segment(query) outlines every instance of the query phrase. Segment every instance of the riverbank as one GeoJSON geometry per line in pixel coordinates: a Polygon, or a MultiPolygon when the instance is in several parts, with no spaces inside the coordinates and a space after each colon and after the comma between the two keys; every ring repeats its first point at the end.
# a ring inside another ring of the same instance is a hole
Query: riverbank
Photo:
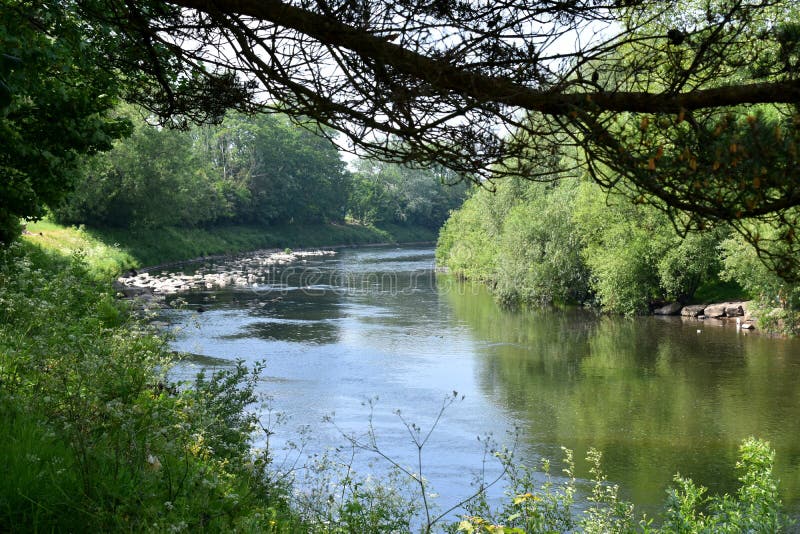
{"type": "Polygon", "coordinates": [[[745,330],[755,330],[757,319],[751,313],[752,301],[733,301],[708,304],[697,304],[683,305],[679,303],[671,303],[653,310],[653,315],[662,316],[677,316],[694,319],[700,321],[718,321],[722,323],[729,321],[735,321],[736,327],[745,330]]]}
{"type": "Polygon", "coordinates": [[[24,239],[45,249],[67,256],[80,250],[97,274],[110,280],[126,270],[165,265],[216,256],[225,256],[258,250],[323,248],[413,242],[435,242],[436,231],[424,227],[385,225],[381,227],[345,224],[288,225],[264,227],[260,226],[234,225],[206,228],[163,228],[148,230],[101,229],[63,226],[45,220],[28,225],[24,239]]]}

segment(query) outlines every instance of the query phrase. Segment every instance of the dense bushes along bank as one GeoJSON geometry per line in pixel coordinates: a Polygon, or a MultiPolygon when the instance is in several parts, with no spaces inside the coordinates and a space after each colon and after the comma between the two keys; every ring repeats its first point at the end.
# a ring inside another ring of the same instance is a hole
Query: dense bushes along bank
{"type": "MultiPolygon", "coordinates": [[[[609,312],[630,315],[648,313],[653,307],[667,302],[720,301],[748,296],[755,300],[753,310],[762,329],[792,333],[797,330],[800,305],[800,286],[786,283],[763,265],[752,248],[725,226],[679,237],[666,213],[649,205],[631,203],[627,197],[604,192],[594,183],[576,178],[546,184],[511,180],[499,184],[496,193],[478,189],[450,218],[441,232],[437,250],[437,261],[459,276],[489,282],[500,302],[511,305],[538,305],[566,303],[591,304],[609,312]]],[[[763,229],[765,241],[770,235],[763,229]]]]}

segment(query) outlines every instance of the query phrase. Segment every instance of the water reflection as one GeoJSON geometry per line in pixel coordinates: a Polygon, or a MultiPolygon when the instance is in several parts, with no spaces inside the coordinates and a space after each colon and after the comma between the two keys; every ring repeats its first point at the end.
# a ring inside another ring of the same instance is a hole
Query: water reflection
{"type": "Polygon", "coordinates": [[[271,340],[301,343],[330,344],[335,343],[339,340],[338,331],[335,323],[316,321],[282,321],[274,320],[250,323],[238,332],[220,337],[224,340],[256,338],[267,340],[271,340]]]}
{"type": "MultiPolygon", "coordinates": [[[[740,440],[751,435],[769,439],[777,452],[776,471],[785,500],[796,510],[800,485],[800,465],[798,461],[800,420],[800,343],[736,333],[734,328],[711,327],[703,323],[672,318],[642,318],[630,320],[598,316],[579,310],[541,311],[514,313],[499,310],[486,293],[476,295],[457,290],[443,292],[458,318],[466,322],[477,338],[487,341],[481,353],[481,386],[486,394],[513,411],[524,423],[527,441],[537,450],[552,450],[560,444],[575,449],[580,458],[591,445],[603,451],[608,478],[622,485],[623,494],[641,505],[655,509],[664,501],[664,491],[677,471],[716,491],[731,491],[735,486],[734,465],[740,440]]],[[[587,465],[578,463],[579,474],[587,474],[587,465]]]]}

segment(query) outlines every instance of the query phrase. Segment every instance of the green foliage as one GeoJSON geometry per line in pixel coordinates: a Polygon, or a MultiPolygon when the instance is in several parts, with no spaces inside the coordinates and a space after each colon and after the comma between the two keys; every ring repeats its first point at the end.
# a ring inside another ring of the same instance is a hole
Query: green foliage
{"type": "Polygon", "coordinates": [[[699,287],[691,300],[695,303],[707,303],[720,302],[743,301],[751,300],[751,296],[743,290],[741,286],[737,283],[732,281],[724,281],[720,279],[719,274],[716,276],[712,277],[699,287]]]}
{"type": "Polygon", "coordinates": [[[459,181],[447,169],[435,168],[426,170],[367,160],[359,160],[353,179],[348,205],[348,212],[351,217],[366,224],[380,224],[385,223],[406,224],[434,229],[441,227],[451,211],[463,203],[468,187],[466,183],[459,181]]]}
{"type": "Polygon", "coordinates": [[[709,497],[704,487],[695,485],[692,481],[679,476],[675,477],[675,488],[668,491],[668,499],[662,531],[671,533],[752,532],[774,533],[782,531],[786,525],[781,513],[781,504],[778,498],[776,482],[772,476],[774,453],[766,442],[750,438],[742,442],[736,467],[739,471],[740,488],[735,496],[726,495],[709,497]]]}
{"type": "Polygon", "coordinates": [[[255,417],[246,410],[253,400],[254,376],[241,366],[197,381],[192,388],[174,388],[163,377],[171,356],[165,341],[140,324],[90,276],[80,257],[60,259],[37,252],[30,246],[14,245],[4,252],[0,261],[0,405],[2,416],[0,448],[4,458],[14,458],[0,466],[0,530],[14,530],[24,525],[39,530],[159,531],[172,530],[235,530],[242,525],[269,532],[276,516],[290,523],[282,487],[266,484],[267,459],[253,456],[248,446],[255,417]]]}
{"type": "Polygon", "coordinates": [[[589,272],[581,256],[583,240],[572,220],[571,209],[575,201],[575,186],[570,180],[555,185],[532,183],[524,185],[524,201],[511,209],[504,221],[497,262],[496,293],[502,302],[543,304],[583,302],[588,296],[589,272]]]}
{"type": "Polygon", "coordinates": [[[133,136],[117,143],[112,151],[87,161],[75,193],[54,212],[58,221],[70,224],[84,223],[98,227],[149,228],[207,226],[233,222],[266,225],[293,223],[341,222],[344,218],[350,179],[335,147],[327,140],[278,116],[246,116],[230,114],[221,125],[197,127],[184,131],[153,126],[139,118],[133,136]]]}
{"type": "MultiPolygon", "coordinates": [[[[720,275],[723,280],[736,283],[754,298],[754,311],[760,328],[768,331],[786,334],[797,334],[800,330],[800,284],[788,283],[765,265],[752,245],[737,237],[732,237],[722,242],[721,246],[724,268],[720,275]]],[[[755,228],[756,232],[760,230],[765,239],[769,239],[772,233],[771,229],[755,228]]]]}
{"type": "MultiPolygon", "coordinates": [[[[307,466],[304,478],[298,481],[305,491],[295,493],[292,503],[296,510],[307,522],[307,532],[325,534],[404,532],[412,532],[412,525],[421,510],[421,503],[412,497],[411,483],[400,470],[395,469],[380,477],[360,475],[353,470],[351,464],[352,458],[331,452],[316,457],[311,465],[307,466]]],[[[343,451],[352,455],[352,450],[343,451]]]]}
{"type": "Polygon", "coordinates": [[[574,219],[585,240],[584,258],[591,271],[591,285],[601,306],[607,310],[628,315],[647,313],[650,303],[663,297],[659,275],[659,270],[671,273],[672,269],[659,269],[659,264],[664,261],[666,252],[681,243],[665,215],[650,208],[635,205],[623,198],[603,195],[598,186],[588,183],[582,183],[576,203],[574,219]]]}
{"type": "Polygon", "coordinates": [[[87,230],[83,227],[64,227],[44,220],[28,224],[29,233],[24,239],[35,244],[52,257],[63,256],[69,257],[75,254],[80,254],[90,275],[96,280],[105,281],[117,276],[121,271],[141,265],[136,258],[122,249],[116,241],[107,242],[93,232],[87,230]]]}
{"type": "Polygon", "coordinates": [[[696,485],[689,479],[675,476],[675,488],[670,489],[661,527],[656,527],[646,518],[636,519],[633,505],[619,499],[617,486],[609,483],[602,471],[600,453],[590,448],[586,458],[591,466],[592,479],[587,508],[577,511],[574,506],[577,489],[573,472],[572,452],[565,449],[564,477],[556,483],[549,475],[549,461],[543,461],[544,483],[537,483],[531,469],[514,465],[512,455],[499,455],[508,473],[509,485],[502,507],[493,508],[483,498],[469,503],[463,520],[449,527],[449,532],[484,533],[552,533],[556,532],[615,533],[654,533],[677,534],[753,532],[770,533],[782,532],[787,526],[787,519],[782,513],[772,469],[774,453],[766,442],[749,437],[741,445],[737,465],[741,486],[735,495],[707,496],[705,488],[696,485]]]}
{"type": "Polygon", "coordinates": [[[112,116],[118,88],[114,74],[104,69],[98,60],[99,51],[85,45],[85,28],[70,2],[48,7],[23,0],[4,0],[0,14],[0,86],[3,90],[0,103],[0,241],[6,245],[19,235],[19,218],[32,219],[41,218],[45,206],[55,206],[74,186],[74,176],[82,155],[110,149],[112,141],[129,133],[131,124],[125,119],[112,116]]]}
{"type": "Polygon", "coordinates": [[[106,280],[129,268],[155,265],[212,255],[222,255],[262,249],[276,249],[344,246],[364,244],[410,242],[433,242],[436,235],[427,228],[386,224],[381,228],[350,224],[292,224],[263,227],[259,225],[238,225],[232,224],[202,228],[169,227],[154,229],[136,229],[65,227],[45,220],[28,225],[29,235],[24,236],[26,240],[54,253],[66,255],[81,251],[90,271],[95,278],[106,280]]]}
{"type": "Polygon", "coordinates": [[[208,160],[215,174],[222,177],[222,181],[230,184],[229,189],[237,190],[238,202],[233,204],[233,220],[251,223],[312,223],[344,221],[349,184],[349,176],[335,146],[323,137],[280,116],[264,115],[250,117],[232,115],[212,135],[212,142],[206,146],[208,160]]]}
{"type": "MultiPolygon", "coordinates": [[[[218,186],[193,149],[193,137],[191,132],[152,127],[139,118],[135,131],[129,138],[116,143],[113,150],[88,160],[84,166],[75,191],[54,213],[57,221],[68,224],[86,224],[96,226],[155,228],[172,225],[192,226],[215,221],[230,210],[218,186]]],[[[133,116],[135,110],[127,110],[133,116]]]]}
{"type": "Polygon", "coordinates": [[[507,214],[518,201],[513,194],[505,194],[517,182],[508,182],[510,186],[501,188],[496,195],[484,189],[476,189],[459,210],[454,211],[441,229],[437,246],[436,257],[438,263],[445,266],[456,275],[473,279],[491,282],[495,280],[499,250],[499,242],[502,235],[502,224],[507,214]]]}
{"type": "Polygon", "coordinates": [[[450,531],[465,532],[496,532],[501,524],[504,532],[525,533],[548,532],[570,532],[576,528],[577,522],[573,512],[577,490],[575,483],[572,451],[564,449],[564,460],[563,477],[552,477],[549,459],[543,459],[540,465],[534,466],[523,465],[516,461],[512,452],[507,450],[495,452],[495,455],[503,465],[508,483],[504,492],[505,498],[500,507],[494,507],[483,494],[466,505],[464,519],[456,525],[451,525],[450,531]],[[545,482],[540,482],[543,474],[545,482]]]}
{"type": "Polygon", "coordinates": [[[75,496],[80,495],[81,487],[75,466],[77,461],[72,450],[44,420],[40,414],[26,412],[13,404],[6,398],[0,404],[0,436],[4,437],[0,445],[0,453],[4,459],[0,469],[0,525],[11,530],[25,526],[41,530],[51,528],[58,531],[77,531],[82,529],[89,519],[85,511],[75,506],[75,496]],[[62,512],[69,509],[73,512],[68,514],[62,512]]]}
{"type": "Polygon", "coordinates": [[[601,463],[602,455],[596,449],[590,449],[587,454],[587,462],[589,462],[593,481],[591,494],[588,498],[590,505],[585,512],[580,523],[583,531],[590,534],[600,534],[608,532],[633,532],[636,528],[633,505],[620,500],[618,494],[618,485],[609,484],[603,471],[601,463]]]}
{"type": "MultiPolygon", "coordinates": [[[[191,228],[173,227],[131,231],[109,228],[87,230],[86,233],[105,243],[117,243],[122,251],[134,259],[138,265],[154,265],[213,255],[229,254],[260,249],[302,248],[375,243],[386,243],[398,241],[403,236],[376,228],[349,224],[285,224],[266,227],[255,225],[226,224],[207,228],[191,228]]],[[[30,236],[31,240],[38,241],[37,236],[30,236]]]]}
{"type": "Polygon", "coordinates": [[[487,191],[476,192],[447,222],[441,231],[436,260],[458,275],[491,282],[498,298],[506,304],[543,304],[594,301],[605,310],[630,315],[648,312],[652,303],[667,301],[688,301],[700,285],[719,270],[717,245],[726,232],[719,230],[679,237],[666,215],[650,206],[633,204],[624,197],[603,194],[596,184],[575,179],[565,179],[553,184],[528,183],[510,180],[499,185],[494,195],[487,191]]]}
{"type": "Polygon", "coordinates": [[[724,233],[720,231],[708,231],[710,232],[689,234],[678,243],[664,250],[660,259],[657,264],[658,275],[660,284],[668,299],[684,302],[692,298],[703,282],[709,279],[720,270],[720,260],[717,248],[721,237],[724,233]]]}

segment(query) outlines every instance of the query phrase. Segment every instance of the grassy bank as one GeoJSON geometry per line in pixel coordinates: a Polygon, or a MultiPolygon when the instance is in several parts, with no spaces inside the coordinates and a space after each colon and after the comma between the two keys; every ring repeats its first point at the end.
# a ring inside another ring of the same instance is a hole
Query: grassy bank
{"type": "Polygon", "coordinates": [[[208,228],[166,228],[147,230],[102,229],[67,227],[44,221],[28,224],[26,240],[63,255],[82,250],[91,268],[101,276],[111,276],[115,273],[128,268],[154,265],[206,256],[228,254],[260,249],[279,248],[308,248],[330,246],[435,241],[436,232],[427,228],[387,225],[382,228],[350,224],[289,225],[266,227],[238,225],[208,228]]]}

